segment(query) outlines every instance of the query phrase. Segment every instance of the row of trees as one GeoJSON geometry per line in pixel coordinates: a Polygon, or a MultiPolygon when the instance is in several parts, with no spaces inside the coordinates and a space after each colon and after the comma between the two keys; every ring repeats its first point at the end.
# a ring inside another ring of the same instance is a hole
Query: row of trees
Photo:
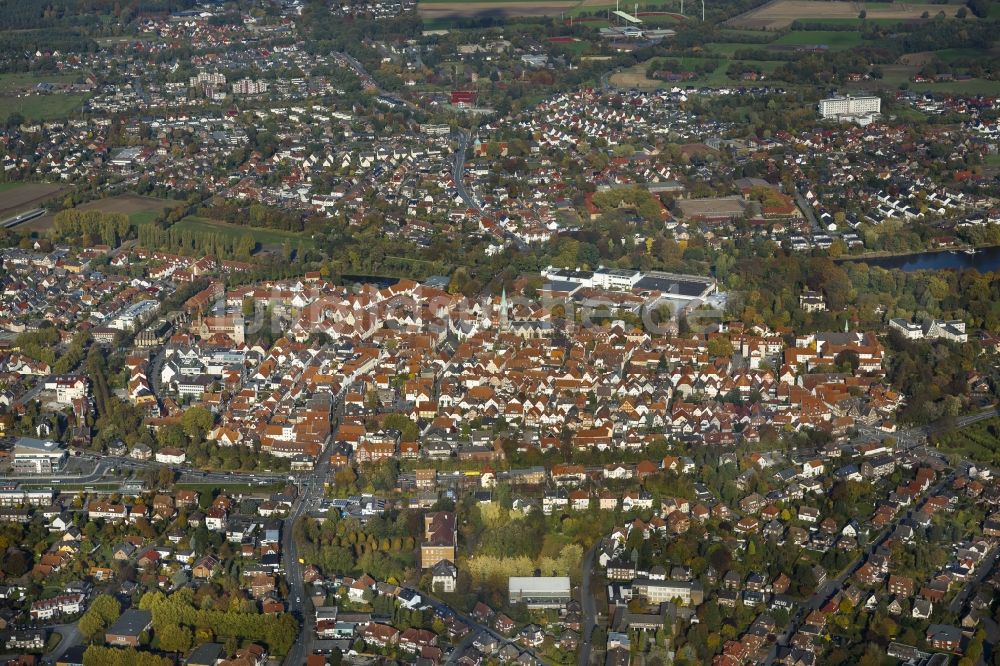
{"type": "Polygon", "coordinates": [[[121,240],[125,239],[132,227],[128,216],[123,213],[111,212],[104,212],[97,210],[82,210],[78,208],[70,208],[56,213],[54,220],[54,230],[59,238],[78,241],[85,245],[90,245],[99,242],[116,248],[121,240]]]}
{"type": "Polygon", "coordinates": [[[133,648],[121,649],[92,645],[84,651],[83,662],[84,666],[172,666],[175,662],[167,657],[162,657],[149,652],[137,650],[133,648]]]}
{"type": "Polygon", "coordinates": [[[249,259],[257,247],[257,243],[252,234],[235,234],[187,229],[178,229],[174,226],[164,229],[151,225],[142,225],[138,231],[138,241],[143,247],[187,255],[210,255],[223,258],[249,259]]]}

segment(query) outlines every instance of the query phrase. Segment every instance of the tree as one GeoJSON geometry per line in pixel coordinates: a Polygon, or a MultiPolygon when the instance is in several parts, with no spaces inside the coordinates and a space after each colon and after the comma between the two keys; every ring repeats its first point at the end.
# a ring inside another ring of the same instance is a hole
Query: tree
{"type": "Polygon", "coordinates": [[[186,410],[182,416],[181,421],[181,425],[184,431],[192,440],[197,441],[202,440],[207,432],[211,429],[214,424],[214,417],[211,411],[204,407],[198,406],[186,410]]]}
{"type": "Polygon", "coordinates": [[[30,555],[20,548],[16,548],[9,551],[3,561],[3,567],[8,576],[13,577],[19,577],[25,574],[30,569],[31,563],[30,555]]]}
{"type": "Polygon", "coordinates": [[[165,651],[172,652],[185,652],[191,647],[192,639],[192,634],[191,630],[185,627],[174,624],[167,624],[156,632],[158,639],[160,648],[165,651]]]}
{"type": "Polygon", "coordinates": [[[710,356],[715,357],[728,357],[732,355],[733,349],[731,342],[728,338],[721,336],[714,336],[707,342],[707,349],[710,356]]]}

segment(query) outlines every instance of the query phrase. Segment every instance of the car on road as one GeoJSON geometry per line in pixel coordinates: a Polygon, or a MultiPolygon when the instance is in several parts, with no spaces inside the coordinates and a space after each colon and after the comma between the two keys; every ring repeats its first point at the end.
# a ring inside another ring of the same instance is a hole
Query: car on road
{"type": "Polygon", "coordinates": [[[296,599],[296,604],[302,603],[301,602],[301,597],[297,596],[296,599]]]}

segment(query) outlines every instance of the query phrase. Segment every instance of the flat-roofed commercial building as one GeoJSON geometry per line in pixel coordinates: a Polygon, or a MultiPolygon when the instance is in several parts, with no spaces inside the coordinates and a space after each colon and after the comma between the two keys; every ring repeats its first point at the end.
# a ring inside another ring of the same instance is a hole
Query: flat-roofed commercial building
{"type": "Polygon", "coordinates": [[[510,603],[525,603],[529,609],[562,608],[571,600],[571,591],[570,578],[563,576],[552,576],[550,577],[509,577],[509,597],[510,603]]]}

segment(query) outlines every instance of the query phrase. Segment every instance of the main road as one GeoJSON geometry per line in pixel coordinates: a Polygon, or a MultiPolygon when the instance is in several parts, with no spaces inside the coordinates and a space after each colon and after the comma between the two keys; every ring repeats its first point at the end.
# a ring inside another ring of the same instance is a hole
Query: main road
{"type": "Polygon", "coordinates": [[[306,598],[304,583],[304,567],[300,560],[293,532],[295,522],[304,514],[315,507],[322,498],[325,484],[329,471],[332,446],[329,438],[319,460],[311,473],[301,479],[299,497],[291,512],[283,521],[282,530],[282,555],[283,567],[289,590],[289,612],[299,619],[301,626],[299,637],[287,655],[284,663],[289,666],[298,666],[304,663],[312,651],[312,645],[315,634],[315,612],[311,600],[306,598]]]}
{"type": "Polygon", "coordinates": [[[469,193],[464,181],[466,155],[470,138],[470,131],[462,130],[459,135],[459,146],[454,155],[452,175],[455,185],[456,191],[467,207],[475,209],[478,213],[482,213],[482,207],[474,197],[469,193]]]}
{"type": "Polygon", "coordinates": [[[590,590],[596,551],[600,541],[597,542],[585,554],[582,561],[581,582],[580,588],[582,615],[581,638],[578,655],[578,666],[589,666],[592,643],[592,635],[596,625],[596,605],[594,597],[590,590]]]}

